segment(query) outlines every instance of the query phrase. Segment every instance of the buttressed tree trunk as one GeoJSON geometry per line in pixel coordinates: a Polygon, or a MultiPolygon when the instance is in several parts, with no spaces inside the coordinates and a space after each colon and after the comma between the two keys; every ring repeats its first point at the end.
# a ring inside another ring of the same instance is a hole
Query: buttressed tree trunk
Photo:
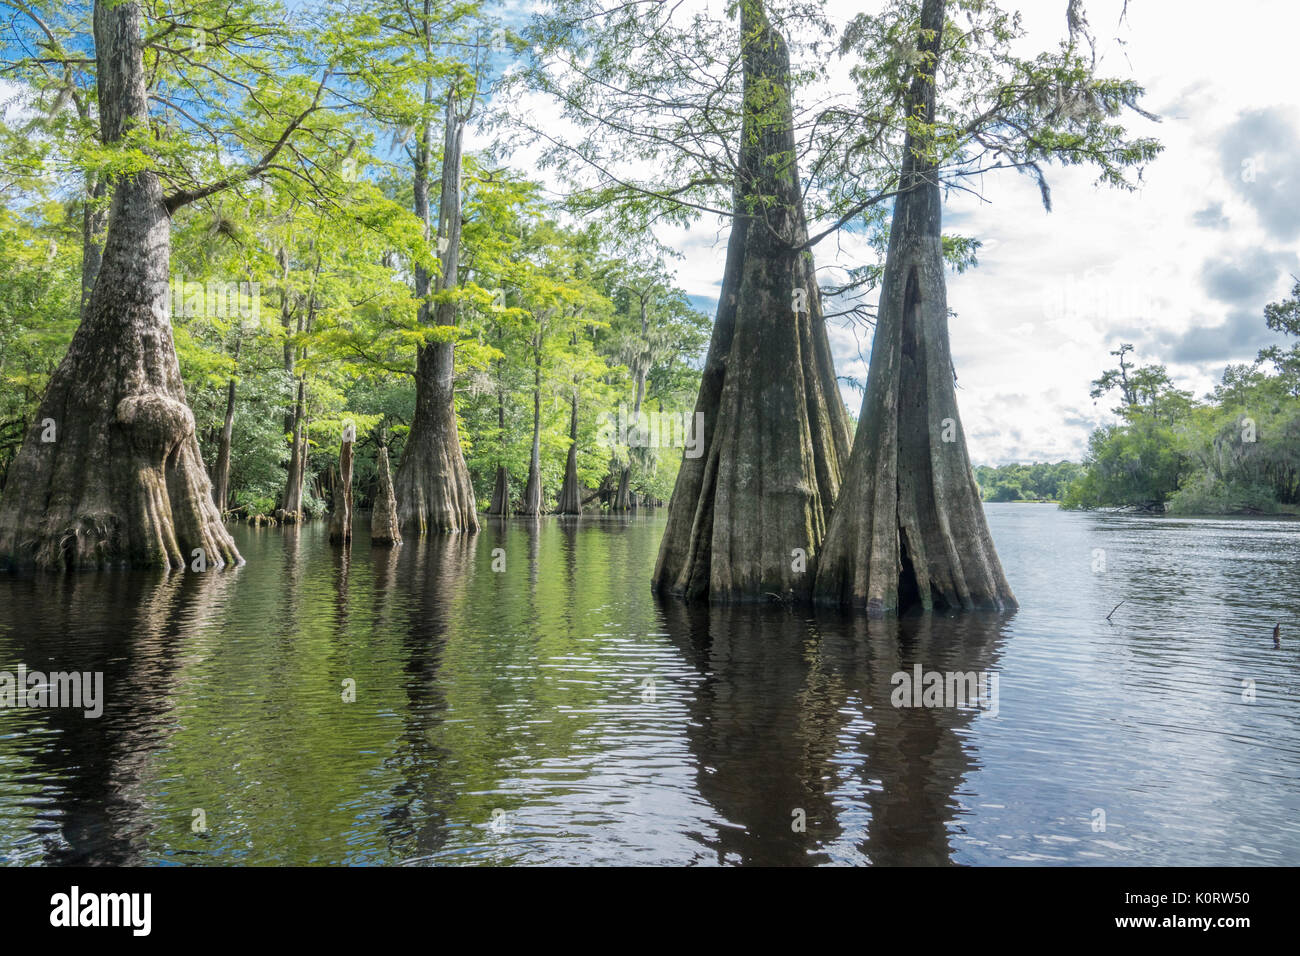
{"type": "Polygon", "coordinates": [[[509,478],[508,471],[504,465],[499,465],[496,471],[493,492],[487,514],[494,516],[506,516],[509,512],[509,478]]]}
{"type": "Polygon", "coordinates": [[[394,492],[391,477],[387,446],[381,444],[378,450],[378,489],[372,515],[372,545],[398,545],[402,542],[394,492]]]}
{"type": "Polygon", "coordinates": [[[682,460],[653,579],[655,590],[721,602],[763,599],[769,593],[806,600],[811,594],[813,562],[822,541],[850,443],[848,420],[838,393],[811,254],[796,162],[787,46],[768,21],[759,0],[741,0],[741,19],[744,108],[735,209],[719,305],[695,411],[705,417],[704,454],[682,460]]]}
{"type": "Polygon", "coordinates": [[[333,503],[329,535],[331,543],[349,543],[352,537],[353,499],[352,479],[353,475],[353,448],[355,435],[350,425],[345,431],[340,449],[339,481],[334,490],[333,503]]]}
{"type": "Polygon", "coordinates": [[[580,515],[582,510],[581,490],[577,470],[578,406],[578,398],[575,384],[575,391],[571,398],[570,443],[567,457],[565,474],[559,499],[557,513],[563,515],[580,515]]]}
{"type": "MultiPolygon", "coordinates": [[[[119,564],[179,568],[201,557],[208,568],[242,560],[216,509],[186,400],[169,320],[170,218],[157,174],[145,170],[116,180],[100,266],[83,318],[65,356],[49,383],[38,413],[11,470],[0,509],[0,564],[71,568],[119,564]]],[[[120,140],[129,127],[148,122],[139,3],[94,4],[94,27],[101,136],[108,145],[120,140]]]]}
{"type": "MultiPolygon", "coordinates": [[[[478,531],[475,496],[459,439],[454,396],[454,341],[437,341],[420,346],[417,357],[415,413],[396,477],[396,492],[401,526],[414,533],[478,531]]],[[[437,236],[441,255],[441,273],[435,288],[444,291],[457,287],[462,219],[461,182],[463,139],[466,121],[458,111],[455,91],[448,94],[437,236]]],[[[416,210],[429,230],[428,163],[431,153],[427,121],[417,152],[415,184],[416,210]]],[[[430,277],[426,269],[416,269],[416,294],[422,299],[421,320],[427,322],[431,310],[429,306],[430,277]]],[[[439,302],[433,316],[438,326],[453,326],[456,322],[455,302],[439,302]]]]}
{"type": "MultiPolygon", "coordinates": [[[[900,190],[893,214],[867,386],[852,454],[817,569],[816,596],[819,601],[880,611],[904,609],[910,605],[934,608],[1015,607],[1015,602],[994,548],[970,464],[957,408],[947,322],[947,307],[941,239],[941,201],[936,165],[927,144],[909,134],[904,143],[900,190]]],[[[921,16],[920,60],[908,91],[907,114],[932,125],[935,112],[935,76],[944,19],[944,0],[924,0],[921,16]]]]}

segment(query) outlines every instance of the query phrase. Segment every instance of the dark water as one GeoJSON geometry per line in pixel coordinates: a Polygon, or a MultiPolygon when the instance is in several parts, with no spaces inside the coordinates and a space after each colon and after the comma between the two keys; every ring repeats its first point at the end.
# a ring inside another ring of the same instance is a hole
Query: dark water
{"type": "Polygon", "coordinates": [[[871,620],[775,607],[708,610],[654,600],[647,588],[663,517],[507,522],[469,538],[436,539],[388,554],[359,543],[346,558],[326,543],[325,529],[235,531],[248,565],[235,571],[175,574],[114,573],[0,579],[0,669],[104,671],[107,705],[98,721],[71,710],[0,710],[0,862],[269,864],[273,863],[1300,864],[1300,523],[1153,519],[1067,514],[1045,505],[989,505],[991,527],[1022,608],[1016,614],[871,620]],[[892,674],[922,670],[996,673],[997,708],[892,706],[892,674]],[[1271,626],[1283,622],[1283,650],[1272,650],[1271,626]],[[356,702],[343,702],[344,681],[356,681],[356,702]],[[493,571],[495,548],[504,549],[505,571],[493,571]]]}

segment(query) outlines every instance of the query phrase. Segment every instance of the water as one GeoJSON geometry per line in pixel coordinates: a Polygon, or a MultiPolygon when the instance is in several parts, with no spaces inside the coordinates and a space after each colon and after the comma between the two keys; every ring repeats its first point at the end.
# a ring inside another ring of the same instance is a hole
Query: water
{"type": "Polygon", "coordinates": [[[104,671],[107,705],[98,721],[69,710],[0,710],[0,861],[12,864],[637,863],[682,864],[1300,864],[1300,614],[1300,524],[1265,520],[1191,520],[1067,514],[1045,505],[988,505],[990,524],[1021,609],[1014,614],[877,620],[781,607],[706,609],[655,600],[647,589],[663,516],[489,523],[481,533],[372,552],[363,536],[347,558],[328,544],[323,523],[290,530],[235,529],[247,566],[230,572],[0,577],[0,669],[104,671]],[[924,670],[996,673],[996,706],[894,708],[892,674],[924,670]],[[1284,649],[1272,650],[1271,627],[1281,621],[1284,649]]]}

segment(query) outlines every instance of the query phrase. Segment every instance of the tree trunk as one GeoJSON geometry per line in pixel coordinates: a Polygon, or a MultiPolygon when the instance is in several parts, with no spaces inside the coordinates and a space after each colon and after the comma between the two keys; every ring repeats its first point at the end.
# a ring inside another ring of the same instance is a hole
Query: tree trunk
{"type": "Polygon", "coordinates": [[[80,307],[79,316],[84,319],[102,262],[102,241],[108,215],[101,202],[106,190],[104,178],[100,175],[93,175],[86,178],[87,198],[83,205],[83,227],[82,232],[83,246],[80,307]]]}
{"type": "Polygon", "coordinates": [[[630,465],[619,465],[619,479],[613,502],[612,511],[619,512],[626,512],[631,510],[630,475],[630,465]]]}
{"type": "Polygon", "coordinates": [[[336,544],[350,542],[352,537],[353,499],[352,479],[353,465],[353,441],[349,440],[351,433],[347,431],[340,447],[339,481],[334,490],[329,536],[330,542],[336,544]]]}
{"type": "MultiPolygon", "coordinates": [[[[504,464],[499,463],[496,470],[493,491],[487,514],[495,516],[507,516],[509,512],[509,473],[504,464]]],[[[498,389],[498,421],[500,440],[504,440],[505,428],[504,390],[498,389]]],[[[501,376],[501,368],[499,363],[497,375],[501,376]]]]}
{"type": "Polygon", "coordinates": [[[387,446],[381,445],[378,450],[378,490],[372,513],[372,545],[400,545],[402,540],[390,470],[387,446]]]}
{"type": "Polygon", "coordinates": [[[571,399],[570,444],[567,457],[565,475],[559,499],[557,513],[564,515],[578,515],[582,512],[581,489],[579,483],[577,469],[578,413],[578,399],[575,385],[575,392],[571,399]]]}
{"type": "MultiPolygon", "coordinates": [[[[169,294],[170,219],[158,177],[148,170],[119,178],[114,188],[101,265],[82,321],[63,360],[48,385],[41,407],[10,472],[0,513],[0,564],[74,568],[120,564],[182,568],[201,550],[208,568],[242,560],[216,509],[186,399],[168,316],[169,294]],[[46,421],[54,423],[54,441],[46,441],[46,421]]],[[[106,144],[120,140],[129,127],[148,122],[140,9],[137,2],[95,5],[94,22],[101,129],[106,144]]]]}
{"type": "MultiPolygon", "coordinates": [[[[618,489],[615,496],[612,511],[625,512],[631,510],[634,504],[630,491],[631,458],[635,455],[640,457],[641,445],[629,447],[629,463],[620,466],[618,489]]],[[[629,430],[640,428],[640,414],[644,398],[646,376],[648,372],[648,360],[643,357],[636,362],[634,407],[631,420],[628,426],[629,430]]],[[[643,343],[648,335],[648,321],[645,294],[640,299],[640,312],[643,343]]]]}
{"type": "Polygon", "coordinates": [[[811,255],[797,169],[789,88],[789,57],[785,41],[771,28],[759,0],[741,0],[741,23],[745,108],[733,223],[718,310],[695,411],[706,421],[705,452],[698,459],[683,458],[653,579],[655,590],[714,601],[762,600],[768,592],[799,599],[811,596],[813,559],[820,548],[850,443],[848,419],[838,392],[811,255]]]}
{"type": "MultiPolygon", "coordinates": [[[[231,448],[237,386],[237,380],[232,376],[228,384],[226,409],[218,447],[218,452],[214,468],[215,477],[213,498],[218,512],[223,514],[227,510],[231,448]]],[[[237,341],[234,353],[234,357],[237,362],[240,346],[237,341]]]]}
{"type": "Polygon", "coordinates": [[[307,450],[307,442],[305,424],[305,377],[299,376],[296,401],[290,424],[291,450],[282,509],[281,522],[293,523],[301,521],[302,502],[307,450]]]}
{"type": "MultiPolygon", "coordinates": [[[[415,413],[395,481],[401,527],[414,533],[478,531],[475,496],[459,440],[454,395],[454,342],[446,341],[421,345],[417,356],[415,413]]],[[[455,92],[448,92],[437,237],[441,246],[441,272],[436,288],[440,292],[457,286],[462,219],[461,204],[461,171],[465,119],[458,114],[455,92]]],[[[429,236],[428,163],[431,155],[430,128],[426,120],[415,162],[415,206],[429,236]]],[[[421,299],[421,322],[427,324],[430,317],[430,274],[422,267],[417,267],[415,276],[417,296],[421,299]]],[[[434,317],[440,327],[456,324],[456,303],[439,302],[434,317]]],[[[431,101],[431,85],[426,85],[426,102],[431,101]]]]}
{"type": "MultiPolygon", "coordinates": [[[[947,324],[947,307],[941,239],[941,201],[936,167],[925,141],[915,142],[910,132],[904,141],[900,194],[894,209],[866,390],[852,455],[817,570],[816,595],[820,602],[866,607],[873,612],[900,610],[918,603],[924,608],[1015,607],[1015,602],[994,549],[968,456],[956,403],[947,324]]],[[[922,66],[912,76],[906,113],[933,124],[935,97],[934,81],[944,20],[944,0],[925,0],[922,8],[920,54],[922,66]]]]}
{"type": "Polygon", "coordinates": [[[492,496],[487,513],[493,516],[505,516],[509,514],[509,476],[507,468],[503,465],[499,465],[496,471],[492,496]]]}
{"type": "Polygon", "coordinates": [[[542,357],[540,340],[534,343],[535,355],[535,365],[533,399],[534,408],[532,442],[529,471],[522,499],[517,513],[524,516],[537,516],[541,514],[542,494],[540,471],[540,434],[541,378],[542,357]]]}

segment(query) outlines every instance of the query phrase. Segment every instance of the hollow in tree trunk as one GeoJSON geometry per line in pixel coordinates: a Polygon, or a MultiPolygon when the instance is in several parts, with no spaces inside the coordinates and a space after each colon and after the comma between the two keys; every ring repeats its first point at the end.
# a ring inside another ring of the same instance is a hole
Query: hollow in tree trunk
{"type": "MultiPolygon", "coordinates": [[[[401,527],[412,533],[478,531],[475,495],[460,444],[454,397],[454,341],[434,341],[420,346],[417,354],[415,413],[397,473],[395,484],[401,527]]],[[[455,90],[448,93],[437,235],[442,267],[436,288],[439,292],[455,288],[458,282],[459,252],[462,227],[461,181],[463,138],[466,120],[458,111],[455,90]]],[[[431,234],[427,171],[432,153],[430,125],[426,119],[415,156],[415,210],[425,224],[426,235],[431,234]]],[[[434,311],[430,309],[431,276],[424,267],[416,267],[415,279],[422,323],[427,324],[432,313],[437,326],[450,327],[456,324],[456,303],[441,300],[434,311]]],[[[426,85],[426,103],[432,100],[431,85],[426,85]]]]}
{"type": "MultiPolygon", "coordinates": [[[[941,200],[936,166],[927,144],[908,134],[904,143],[900,189],[893,215],[866,391],[853,450],[817,569],[816,596],[819,601],[847,606],[864,606],[873,612],[904,609],[910,605],[935,608],[1015,607],[1015,602],[994,548],[970,463],[956,403],[941,238],[941,200]]],[[[932,125],[935,111],[934,80],[944,19],[944,0],[924,0],[921,15],[920,64],[911,79],[906,113],[932,125]]]]}
{"type": "MultiPolygon", "coordinates": [[[[38,413],[11,470],[0,507],[0,564],[71,568],[118,564],[181,568],[201,552],[208,568],[242,561],[215,505],[186,399],[168,316],[169,296],[170,218],[158,176],[149,170],[125,175],[115,182],[101,264],[84,315],[65,356],[48,385],[38,413]]],[[[94,4],[94,27],[101,134],[107,144],[120,140],[130,126],[148,122],[140,8],[137,2],[94,4]]]]}
{"type": "Polygon", "coordinates": [[[795,156],[788,47],[768,22],[760,0],[741,0],[741,20],[744,111],[734,216],[718,309],[695,411],[705,417],[704,454],[682,461],[653,578],[654,590],[722,602],[764,599],[768,593],[800,599],[811,596],[813,562],[820,547],[849,448],[849,421],[838,392],[807,233],[795,156]]]}
{"type": "Polygon", "coordinates": [[[377,455],[378,487],[372,514],[372,545],[400,545],[402,541],[392,481],[387,446],[380,444],[377,455]]]}

